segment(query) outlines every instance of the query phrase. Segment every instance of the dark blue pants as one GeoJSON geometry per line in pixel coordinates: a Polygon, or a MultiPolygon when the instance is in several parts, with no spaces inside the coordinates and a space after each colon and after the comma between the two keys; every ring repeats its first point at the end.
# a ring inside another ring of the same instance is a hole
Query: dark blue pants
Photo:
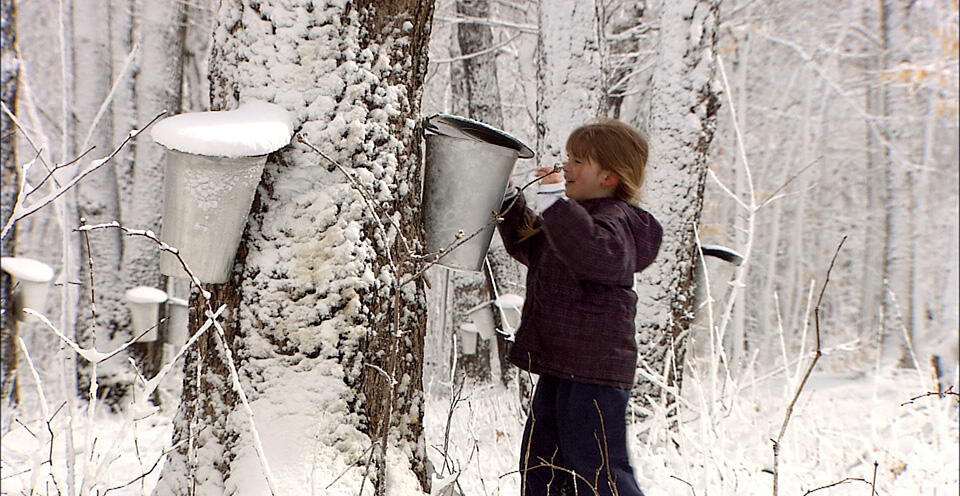
{"type": "Polygon", "coordinates": [[[520,471],[523,496],[573,495],[590,496],[594,495],[643,496],[635,480],[627,453],[625,412],[630,391],[612,387],[581,383],[541,374],[535,391],[530,414],[525,425],[520,456],[520,471]]]}

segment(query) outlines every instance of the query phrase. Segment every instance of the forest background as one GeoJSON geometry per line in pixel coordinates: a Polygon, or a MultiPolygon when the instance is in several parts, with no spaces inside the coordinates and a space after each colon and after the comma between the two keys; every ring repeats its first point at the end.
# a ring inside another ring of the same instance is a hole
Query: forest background
{"type": "MultiPolygon", "coordinates": [[[[408,69],[397,83],[423,101],[398,100],[406,115],[464,114],[505,130],[537,149],[536,159],[517,162],[517,179],[558,160],[565,132],[597,115],[615,116],[650,132],[655,158],[642,205],[660,218],[673,219],[667,205],[684,204],[673,227],[682,241],[664,255],[681,282],[661,299],[667,310],[639,309],[638,325],[672,312],[678,325],[669,332],[687,353],[656,357],[639,370],[642,384],[632,404],[635,462],[651,495],[676,491],[769,494],[773,478],[795,491],[846,481],[825,491],[861,491],[868,484],[887,494],[948,494],[958,489],[957,404],[945,390],[956,384],[960,289],[960,126],[958,122],[958,7],[953,0],[807,3],[770,1],[598,2],[438,1],[433,9],[410,10],[412,26],[428,26],[418,43],[429,53],[423,73],[408,69]],[[817,372],[793,415],[795,436],[778,468],[770,446],[814,356],[817,372]],[[740,266],[693,256],[697,244],[726,247],[744,257],[740,266]],[[695,128],[694,139],[673,148],[663,130],[695,128]],[[707,54],[678,70],[668,65],[693,53],[707,54]],[[692,95],[702,110],[686,113],[682,95],[692,95]]],[[[290,415],[261,409],[256,402],[301,394],[305,377],[286,378],[290,390],[254,387],[277,363],[258,365],[246,345],[236,345],[240,384],[248,381],[250,400],[236,398],[222,381],[226,436],[197,445],[177,439],[178,426],[190,430],[181,399],[190,386],[168,346],[141,343],[95,366],[40,322],[22,323],[18,342],[5,304],[2,491],[82,494],[163,491],[286,493],[309,485],[333,494],[358,494],[366,485],[397,494],[428,485],[482,495],[515,492],[520,427],[532,380],[502,361],[505,335],[481,343],[476,354],[463,355],[458,331],[476,305],[505,294],[523,295],[522,268],[506,260],[495,241],[487,273],[472,276],[430,268],[428,285],[409,297],[414,311],[402,324],[424,329],[420,351],[423,394],[386,394],[420,416],[380,421],[348,391],[398,390],[390,373],[384,385],[349,375],[309,401],[342,403],[344,421],[311,415],[297,423],[330,422],[338,427],[312,433],[315,464],[290,476],[276,467],[307,462],[285,460],[257,428],[290,415]],[[135,399],[137,374],[150,377],[166,373],[151,403],[135,399]],[[391,475],[386,467],[400,458],[410,468],[391,475]],[[179,466],[160,454],[182,457],[179,466]]],[[[165,110],[172,113],[232,108],[241,94],[308,107],[286,91],[251,90],[273,77],[248,70],[249,54],[270,58],[269,49],[244,53],[228,40],[239,33],[266,38],[321,11],[320,3],[73,1],[4,1],[3,217],[6,226],[20,190],[51,195],[165,110]],[[271,32],[247,18],[251,13],[275,26],[271,32]]],[[[128,228],[160,231],[164,151],[143,133],[55,202],[19,220],[4,235],[3,253],[40,259],[59,270],[52,301],[41,312],[79,348],[107,353],[133,337],[122,294],[133,286],[150,285],[198,305],[196,288],[158,273],[156,244],[109,229],[80,235],[77,226],[118,220],[128,228]]],[[[310,301],[297,290],[254,282],[239,291],[263,323],[272,321],[276,298],[310,301]]],[[[370,219],[338,171],[322,179],[339,211],[372,231],[370,219]]],[[[355,114],[345,111],[328,127],[304,124],[312,139],[348,132],[355,114]]],[[[351,246],[331,241],[317,249],[347,250],[327,262],[352,267],[351,246]]],[[[325,357],[349,338],[341,336],[298,355],[325,357]]],[[[351,19],[351,2],[329,2],[327,18],[351,19]]],[[[358,46],[388,51],[386,40],[360,30],[358,46]]],[[[302,148],[281,162],[327,164],[302,148]]],[[[259,273],[280,272],[287,255],[278,255],[259,273]]],[[[334,154],[353,168],[363,161],[343,149],[334,154]]],[[[324,303],[332,316],[350,305],[335,298],[324,303]]],[[[315,48],[319,54],[353,49],[343,43],[315,48]]],[[[373,257],[359,244],[360,274],[373,257]]],[[[347,277],[335,269],[311,282],[347,277]]],[[[385,165],[387,184],[404,174],[385,165]]],[[[287,56],[280,42],[272,42],[275,59],[287,56]]],[[[319,232],[350,228],[332,221],[319,232]]],[[[328,325],[352,326],[350,314],[328,325]]],[[[506,309],[496,323],[509,331],[506,309]]],[[[403,158],[403,143],[388,143],[403,158]]],[[[306,214],[322,220],[322,207],[306,214]]],[[[386,345],[373,339],[358,348],[386,345]]]]}

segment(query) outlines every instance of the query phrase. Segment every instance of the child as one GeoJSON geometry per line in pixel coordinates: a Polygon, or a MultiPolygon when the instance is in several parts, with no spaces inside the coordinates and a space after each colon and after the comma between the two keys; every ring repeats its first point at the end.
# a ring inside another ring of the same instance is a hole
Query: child
{"type": "MultiPolygon", "coordinates": [[[[535,215],[520,194],[498,228],[508,252],[528,268],[526,296],[521,321],[508,357],[518,367],[540,375],[524,431],[520,459],[523,496],[571,494],[592,495],[642,496],[628,459],[625,414],[637,362],[634,321],[638,296],[633,292],[634,274],[650,265],[658,251],[663,231],[653,216],[633,204],[643,181],[648,152],[647,140],[635,129],[611,118],[590,123],[574,130],[566,142],[567,159],[561,175],[548,168],[540,169],[544,185],[538,199],[543,213],[535,215]]],[[[511,205],[517,190],[505,199],[504,207],[511,205]]]]}

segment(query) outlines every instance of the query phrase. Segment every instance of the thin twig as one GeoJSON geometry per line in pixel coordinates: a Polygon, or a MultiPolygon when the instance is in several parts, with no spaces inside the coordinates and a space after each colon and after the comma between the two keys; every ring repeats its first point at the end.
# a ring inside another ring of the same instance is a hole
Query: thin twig
{"type": "Polygon", "coordinates": [[[328,490],[351,469],[359,464],[367,453],[374,449],[377,444],[377,441],[373,441],[370,446],[365,450],[363,454],[359,457],[345,469],[323,489],[328,490]]]}
{"type": "Polygon", "coordinates": [[[16,205],[14,210],[0,234],[0,239],[5,238],[13,225],[18,221],[36,212],[60,197],[88,175],[94,172],[107,163],[109,163],[130,141],[138,136],[147,129],[155,122],[165,115],[167,111],[163,111],[155,116],[147,125],[142,128],[128,134],[124,140],[106,157],[92,161],[90,165],[74,177],[69,182],[22,211],[18,211],[23,205],[16,205]]]}
{"type": "Polygon", "coordinates": [[[866,484],[871,484],[863,478],[851,478],[849,477],[834,483],[813,489],[809,490],[804,493],[804,496],[811,494],[818,491],[831,488],[849,482],[862,482],[866,484]]]}
{"type": "MultiPolygon", "coordinates": [[[[391,265],[395,265],[393,259],[389,244],[389,238],[386,230],[380,218],[380,214],[374,206],[373,199],[362,183],[347,171],[343,166],[320,150],[306,139],[305,133],[298,133],[297,140],[307,146],[322,157],[329,162],[343,174],[350,182],[353,187],[359,192],[375,220],[384,238],[384,244],[386,247],[388,259],[391,265]]],[[[396,231],[408,253],[411,253],[411,249],[405,238],[401,229],[390,215],[386,215],[387,219],[392,225],[396,231]]]]}
{"type": "Polygon", "coordinates": [[[779,475],[778,468],[779,456],[782,440],[792,415],[793,410],[805,385],[812,373],[817,362],[822,355],[821,347],[820,314],[820,308],[830,275],[840,251],[847,237],[845,235],[841,240],[832,259],[827,271],[814,312],[815,320],[816,351],[793,397],[787,407],[782,425],[777,437],[773,442],[774,463],[773,474],[773,496],[778,496],[779,486],[779,475]]]}
{"type": "Polygon", "coordinates": [[[103,229],[118,229],[129,236],[135,236],[144,237],[156,243],[159,250],[167,252],[176,257],[194,285],[199,289],[205,301],[210,299],[211,293],[203,288],[200,281],[193,273],[180,255],[178,249],[160,240],[153,231],[128,228],[123,226],[118,221],[108,223],[82,226],[75,231],[85,231],[103,229]]]}
{"type": "Polygon", "coordinates": [[[131,485],[143,479],[154,471],[158,466],[161,460],[163,460],[166,455],[179,447],[186,440],[181,440],[181,441],[162,452],[149,470],[128,482],[124,484],[107,489],[102,494],[102,496],[106,496],[111,491],[121,489],[131,485]]]}
{"type": "Polygon", "coordinates": [[[53,169],[49,170],[44,178],[42,178],[40,182],[24,195],[25,198],[31,195],[42,187],[46,182],[52,178],[53,178],[56,185],[57,183],[53,175],[58,171],[76,164],[88,155],[92,151],[97,147],[91,146],[71,160],[63,164],[56,164],[53,169]]]}
{"type": "Polygon", "coordinates": [[[929,392],[912,397],[909,401],[900,404],[900,406],[905,406],[909,404],[913,404],[915,400],[926,397],[932,396],[936,396],[941,399],[945,396],[950,395],[955,397],[960,402],[960,393],[952,390],[953,386],[949,386],[951,387],[944,391],[939,391],[929,392]]]}
{"type": "Polygon", "coordinates": [[[15,114],[10,111],[6,104],[0,101],[0,110],[7,115],[30,145],[39,158],[40,162],[49,173],[50,167],[43,158],[41,153],[43,148],[37,145],[15,114]]]}
{"type": "Polygon", "coordinates": [[[775,200],[782,197],[778,197],[777,194],[803,173],[814,165],[822,158],[822,156],[816,158],[787,180],[772,192],[757,208],[758,210],[775,200]]]}
{"type": "MultiPolygon", "coordinates": [[[[95,273],[93,255],[88,232],[84,230],[80,232],[87,250],[87,255],[89,271],[89,277],[91,301],[91,313],[92,320],[91,333],[93,341],[92,346],[95,347],[96,343],[97,319],[95,281],[94,277],[95,273]]],[[[81,216],[80,221],[81,229],[86,223],[86,219],[81,216]]]]}
{"type": "Polygon", "coordinates": [[[696,496],[696,492],[693,485],[685,480],[682,479],[674,475],[671,475],[670,477],[683,483],[687,485],[691,491],[691,493],[695,496],[696,496]]]}

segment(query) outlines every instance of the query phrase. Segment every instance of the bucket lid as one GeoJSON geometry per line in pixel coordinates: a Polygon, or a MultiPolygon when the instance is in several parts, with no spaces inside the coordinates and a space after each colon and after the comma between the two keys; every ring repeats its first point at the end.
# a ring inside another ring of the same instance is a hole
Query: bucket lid
{"type": "Polygon", "coordinates": [[[34,259],[23,257],[3,257],[0,260],[0,266],[2,266],[2,270],[8,273],[14,277],[23,281],[29,282],[46,283],[52,280],[54,276],[54,271],[49,265],[34,259]]]}
{"type": "Polygon", "coordinates": [[[518,158],[528,159],[534,156],[533,150],[517,139],[502,131],[476,121],[462,117],[444,114],[435,114],[426,118],[424,122],[424,129],[430,133],[465,139],[469,139],[486,142],[495,145],[518,151],[518,158]]]}
{"type": "Polygon", "coordinates": [[[168,298],[168,294],[162,290],[146,286],[141,286],[129,289],[125,293],[126,300],[132,303],[144,303],[157,304],[165,302],[168,298]]]}

